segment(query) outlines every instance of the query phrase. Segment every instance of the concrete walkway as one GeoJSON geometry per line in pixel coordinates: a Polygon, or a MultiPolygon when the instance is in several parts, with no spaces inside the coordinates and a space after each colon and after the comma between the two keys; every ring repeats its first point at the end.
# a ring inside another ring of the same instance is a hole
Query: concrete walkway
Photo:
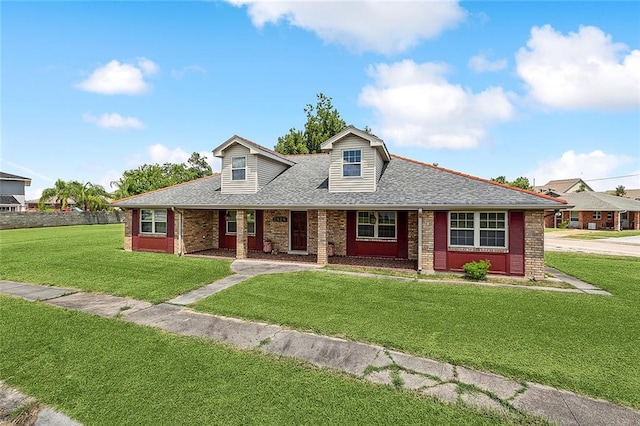
{"type": "Polygon", "coordinates": [[[392,351],[380,346],[290,330],[279,326],[195,312],[184,307],[166,303],[156,305],[120,297],[90,294],[81,292],[70,294],[71,290],[55,289],[41,286],[0,281],[0,293],[17,296],[32,301],[40,300],[46,303],[111,318],[118,316],[125,321],[157,328],[180,335],[197,336],[230,343],[243,347],[301,359],[318,366],[341,370],[374,382],[411,389],[449,403],[461,403],[475,407],[507,413],[515,410],[539,416],[562,425],[640,425],[640,411],[533,383],[521,383],[499,375],[472,370],[462,367],[392,351]]]}
{"type": "Polygon", "coordinates": [[[24,394],[0,381],[0,425],[22,425],[45,426],[81,426],[81,424],[76,422],[67,416],[51,408],[39,403],[33,398],[24,394]],[[18,416],[14,418],[16,412],[21,412],[18,416]],[[9,419],[10,415],[13,418],[9,419]]]}
{"type": "Polygon", "coordinates": [[[180,305],[189,305],[256,275],[268,273],[279,273],[294,272],[312,269],[317,269],[319,265],[301,263],[269,262],[250,260],[236,260],[232,263],[231,268],[236,274],[230,276],[190,292],[177,297],[168,301],[170,303],[180,305]]]}

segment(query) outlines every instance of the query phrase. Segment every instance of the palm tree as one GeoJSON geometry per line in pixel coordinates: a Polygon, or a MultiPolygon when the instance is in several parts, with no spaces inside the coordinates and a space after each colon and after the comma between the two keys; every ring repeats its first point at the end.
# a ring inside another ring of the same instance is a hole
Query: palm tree
{"type": "Polygon", "coordinates": [[[72,186],[74,195],[77,203],[81,205],[83,209],[89,211],[104,210],[108,202],[109,195],[105,189],[100,185],[94,184],[90,182],[84,184],[74,181],[69,183],[72,186]]]}
{"type": "Polygon", "coordinates": [[[41,196],[39,200],[39,208],[42,209],[47,201],[51,198],[56,198],[56,204],[60,204],[63,211],[66,207],[68,198],[72,197],[72,187],[66,182],[60,179],[58,179],[52,188],[47,188],[43,191],[41,196]]]}

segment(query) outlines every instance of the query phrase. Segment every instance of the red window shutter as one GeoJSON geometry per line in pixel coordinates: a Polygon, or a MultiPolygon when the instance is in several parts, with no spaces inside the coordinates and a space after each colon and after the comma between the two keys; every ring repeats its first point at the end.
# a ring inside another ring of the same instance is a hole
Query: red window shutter
{"type": "Polygon", "coordinates": [[[447,270],[447,246],[448,212],[435,212],[434,223],[434,270],[447,270]]]}

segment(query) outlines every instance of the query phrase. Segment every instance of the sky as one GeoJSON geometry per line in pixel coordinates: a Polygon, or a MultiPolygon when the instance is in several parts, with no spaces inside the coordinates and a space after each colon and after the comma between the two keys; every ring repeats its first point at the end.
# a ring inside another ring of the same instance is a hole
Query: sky
{"type": "Polygon", "coordinates": [[[315,103],[318,92],[328,95],[344,120],[359,128],[369,127],[386,142],[389,152],[484,178],[525,176],[538,186],[552,179],[581,178],[596,190],[640,188],[640,2],[634,1],[499,1],[495,2],[417,1],[268,1],[234,0],[201,2],[98,2],[0,1],[1,37],[1,125],[0,170],[33,179],[26,198],[37,198],[58,179],[97,183],[107,188],[126,171],[147,163],[184,162],[193,151],[206,155],[215,171],[221,167],[210,151],[236,134],[270,148],[291,128],[302,129],[306,120],[304,106],[315,103]]]}

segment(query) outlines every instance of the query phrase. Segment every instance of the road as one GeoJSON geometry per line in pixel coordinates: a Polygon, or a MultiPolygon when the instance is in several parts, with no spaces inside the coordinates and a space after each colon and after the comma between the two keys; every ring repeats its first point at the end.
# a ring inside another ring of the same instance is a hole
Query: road
{"type": "Polygon", "coordinates": [[[623,237],[592,240],[584,240],[569,238],[563,238],[568,235],[577,231],[559,231],[545,233],[545,251],[563,251],[593,253],[612,255],[640,257],[640,236],[623,237]]]}

